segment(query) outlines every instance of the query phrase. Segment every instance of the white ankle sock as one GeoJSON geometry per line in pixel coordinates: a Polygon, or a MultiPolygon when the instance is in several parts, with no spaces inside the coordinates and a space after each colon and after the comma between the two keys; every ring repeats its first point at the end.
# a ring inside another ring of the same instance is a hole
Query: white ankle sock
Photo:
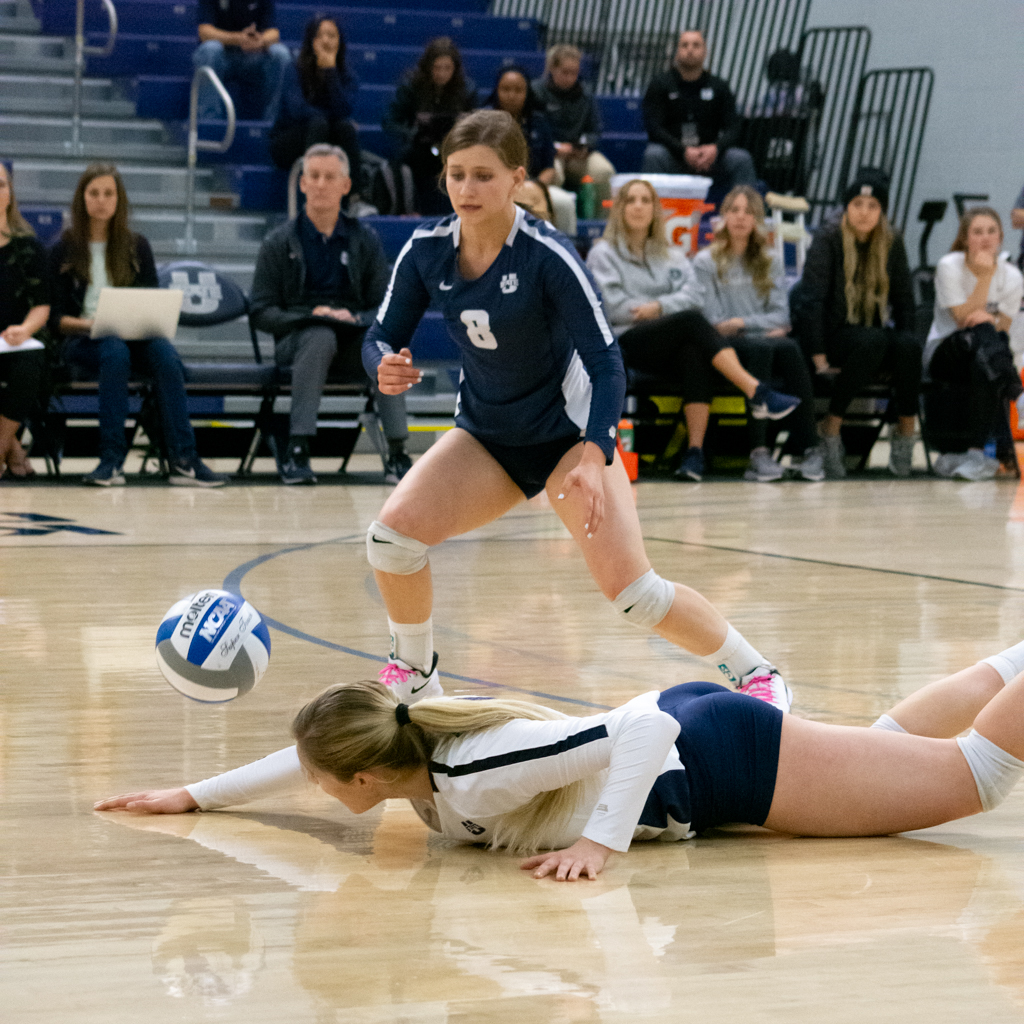
{"type": "Polygon", "coordinates": [[[872,724],[870,728],[896,732],[900,732],[905,733],[906,731],[902,726],[887,714],[883,714],[872,724]]]}
{"type": "Polygon", "coordinates": [[[707,656],[706,660],[712,661],[733,685],[738,685],[743,677],[759,666],[770,664],[730,623],[723,646],[717,651],[707,656]]]}
{"type": "Polygon", "coordinates": [[[982,663],[989,664],[998,672],[1006,684],[1022,672],[1024,672],[1024,641],[989,658],[982,659],[982,663]]]}
{"type": "Polygon", "coordinates": [[[391,640],[391,656],[399,659],[408,665],[425,673],[429,671],[433,660],[433,645],[432,618],[428,618],[424,623],[410,624],[396,623],[388,617],[391,640]]]}

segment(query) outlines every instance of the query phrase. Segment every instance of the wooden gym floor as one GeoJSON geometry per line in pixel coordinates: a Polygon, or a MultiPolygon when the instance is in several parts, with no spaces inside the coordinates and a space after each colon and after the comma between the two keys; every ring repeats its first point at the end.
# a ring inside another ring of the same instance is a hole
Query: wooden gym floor
{"type": "MultiPolygon", "coordinates": [[[[363,533],[387,493],[385,487],[231,487],[210,492],[148,486],[106,491],[72,486],[0,486],[0,1019],[6,1024],[221,1022],[312,1024],[632,1024],[636,1022],[1024,1022],[1024,786],[994,813],[911,835],[851,841],[793,839],[754,829],[725,830],[681,845],[643,844],[616,858],[598,882],[567,885],[530,880],[505,855],[447,846],[397,802],[357,818],[317,792],[235,813],[146,818],[92,812],[93,799],[130,789],[185,784],[286,746],[290,714],[332,679],[374,675],[386,643],[386,622],[364,555],[363,533]],[[153,638],[162,613],[179,597],[206,585],[238,588],[273,622],[271,670],[255,692],[226,707],[197,706],[172,691],[154,667],[153,638]]],[[[869,479],[827,484],[642,484],[636,493],[651,557],[662,574],[697,586],[786,671],[800,715],[864,726],[914,688],[1020,640],[1024,631],[1024,493],[1015,483],[869,479]]],[[[712,676],[700,661],[621,624],[586,576],[582,561],[550,511],[523,506],[498,523],[435,550],[437,643],[449,692],[529,693],[574,713],[615,704],[645,690],[712,676]]]]}

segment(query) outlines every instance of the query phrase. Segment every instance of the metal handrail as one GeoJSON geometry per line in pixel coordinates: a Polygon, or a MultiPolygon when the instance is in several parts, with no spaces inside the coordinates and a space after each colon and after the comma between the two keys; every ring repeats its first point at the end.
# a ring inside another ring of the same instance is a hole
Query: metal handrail
{"type": "Polygon", "coordinates": [[[236,127],[236,112],[232,98],[215,72],[210,67],[202,66],[197,68],[192,79],[189,110],[185,232],[184,238],[178,240],[177,251],[187,254],[193,254],[198,250],[194,236],[195,210],[195,175],[198,152],[226,152],[233,143],[236,127]],[[227,112],[227,127],[223,138],[218,142],[198,139],[198,97],[202,77],[208,78],[223,102],[227,112]]]}
{"type": "Polygon", "coordinates": [[[289,220],[294,220],[298,214],[298,181],[303,169],[303,165],[304,157],[299,156],[293,164],[290,170],[288,182],[287,195],[287,215],[289,220]]]}
{"type": "Polygon", "coordinates": [[[82,83],[85,67],[85,57],[90,56],[108,57],[113,51],[118,33],[118,21],[116,9],[112,0],[100,0],[106,11],[108,19],[108,38],[105,46],[90,46],[85,44],[84,19],[84,10],[85,0],[76,0],[75,61],[72,112],[72,133],[70,148],[73,155],[81,155],[85,149],[81,138],[82,120],[82,83]]]}

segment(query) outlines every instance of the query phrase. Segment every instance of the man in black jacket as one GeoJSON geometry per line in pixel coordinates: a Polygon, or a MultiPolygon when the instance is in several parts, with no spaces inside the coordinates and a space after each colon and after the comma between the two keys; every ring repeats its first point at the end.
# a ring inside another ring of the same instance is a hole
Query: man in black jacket
{"type": "MultiPolygon", "coordinates": [[[[274,335],[276,363],[292,368],[292,398],[288,448],[278,467],[284,484],[317,482],[309,463],[309,437],[314,437],[322,392],[333,362],[336,377],[365,380],[360,354],[362,338],[384,296],[389,276],[387,262],[377,233],[341,211],[341,201],[351,188],[347,156],[341,148],[319,143],[305,152],[300,187],[307,199],[304,212],[267,235],[258,255],[251,296],[251,320],[257,328],[274,335]]],[[[388,481],[396,483],[412,465],[404,449],[407,433],[404,396],[382,396],[371,381],[390,453],[386,473],[388,481]]]]}
{"type": "Polygon", "coordinates": [[[727,83],[704,70],[706,43],[699,30],[685,30],[680,34],[673,66],[650,83],[644,98],[643,108],[645,125],[650,141],[645,151],[642,166],[645,173],[697,174],[711,177],[716,187],[724,191],[741,184],[756,185],[756,173],[751,156],[747,151],[736,147],[741,127],[734,97],[727,83]]]}

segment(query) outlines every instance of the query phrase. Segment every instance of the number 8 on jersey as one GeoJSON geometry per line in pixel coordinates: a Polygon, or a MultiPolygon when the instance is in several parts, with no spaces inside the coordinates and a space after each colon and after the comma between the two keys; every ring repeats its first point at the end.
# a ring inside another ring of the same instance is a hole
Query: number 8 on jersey
{"type": "Polygon", "coordinates": [[[498,347],[497,340],[490,329],[489,316],[487,310],[464,310],[459,317],[466,327],[469,340],[476,347],[482,349],[493,350],[498,347]]]}

